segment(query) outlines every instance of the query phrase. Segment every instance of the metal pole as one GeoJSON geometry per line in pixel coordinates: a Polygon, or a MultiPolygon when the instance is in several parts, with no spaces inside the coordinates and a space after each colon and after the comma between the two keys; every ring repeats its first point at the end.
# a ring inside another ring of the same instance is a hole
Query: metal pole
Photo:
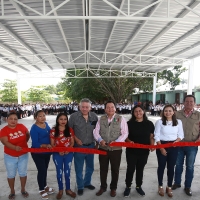
{"type": "Polygon", "coordinates": [[[20,106],[22,102],[21,101],[21,86],[20,82],[21,80],[17,74],[17,85],[18,99],[18,104],[20,104],[20,106]]]}
{"type": "Polygon", "coordinates": [[[155,76],[153,78],[153,103],[155,106],[156,100],[156,87],[157,77],[157,73],[155,73],[155,76]]]}
{"type": "Polygon", "coordinates": [[[187,95],[192,94],[193,84],[194,70],[194,59],[192,59],[189,66],[188,78],[188,82],[187,95]]]}

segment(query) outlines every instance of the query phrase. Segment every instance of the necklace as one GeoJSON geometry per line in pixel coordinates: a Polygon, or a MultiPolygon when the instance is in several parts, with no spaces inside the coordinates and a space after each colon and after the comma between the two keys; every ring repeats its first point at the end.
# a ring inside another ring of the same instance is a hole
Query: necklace
{"type": "Polygon", "coordinates": [[[167,126],[168,125],[172,125],[172,121],[166,121],[167,126]]]}

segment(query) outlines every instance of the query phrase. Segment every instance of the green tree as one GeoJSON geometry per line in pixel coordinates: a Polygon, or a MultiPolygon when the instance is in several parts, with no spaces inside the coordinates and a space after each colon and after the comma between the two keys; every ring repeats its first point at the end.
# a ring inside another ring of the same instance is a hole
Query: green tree
{"type": "Polygon", "coordinates": [[[18,98],[17,91],[17,82],[14,80],[5,79],[4,83],[2,85],[2,89],[0,93],[1,93],[1,100],[4,102],[12,103],[17,102],[18,98]]]}
{"type": "Polygon", "coordinates": [[[57,92],[56,86],[52,85],[46,85],[48,86],[43,86],[45,91],[46,91],[50,94],[56,94],[57,92]]]}
{"type": "MultiPolygon", "coordinates": [[[[117,78],[95,78],[97,77],[85,79],[87,78],[77,78],[79,79],[67,77],[63,79],[63,83],[65,86],[65,96],[78,101],[83,98],[86,97],[90,98],[90,100],[95,101],[100,101],[110,99],[114,101],[115,102],[120,102],[127,98],[129,95],[133,93],[134,88],[141,86],[144,90],[149,89],[150,84],[146,84],[146,87],[144,83],[148,82],[153,79],[145,79],[140,77],[134,78],[125,78],[121,77],[117,78]]],[[[82,75],[87,75],[83,73],[82,73],[82,75]]],[[[72,75],[73,77],[73,73],[71,73],[72,75]]],[[[117,73],[116,71],[115,74],[117,73]]]]}
{"type": "MultiPolygon", "coordinates": [[[[138,88],[144,92],[152,91],[153,87],[153,82],[152,78],[145,78],[137,76],[137,74],[134,74],[134,77],[129,78],[125,77],[113,78],[98,78],[89,72],[80,72],[76,71],[76,74],[81,73],[86,76],[86,73],[90,73],[88,74],[95,77],[93,78],[72,78],[75,74],[75,72],[70,72],[71,76],[67,75],[63,80],[62,85],[62,89],[65,91],[63,95],[66,97],[70,97],[72,100],[76,100],[78,101],[83,98],[86,97],[90,98],[93,101],[100,101],[110,99],[116,102],[120,102],[125,100],[129,95],[133,93],[135,88],[138,88]]],[[[171,88],[175,88],[176,86],[180,84],[180,79],[179,77],[181,73],[185,71],[185,68],[182,68],[182,66],[176,66],[170,70],[165,70],[162,72],[158,73],[158,80],[162,79],[166,83],[168,82],[171,86],[171,88]]],[[[115,75],[118,72],[109,72],[115,75]]],[[[100,75],[105,72],[99,71],[100,75]]]]}
{"type": "Polygon", "coordinates": [[[176,66],[171,69],[162,71],[163,72],[159,72],[157,78],[158,76],[158,80],[162,80],[164,81],[163,85],[167,83],[169,83],[171,87],[170,86],[170,90],[174,90],[176,86],[178,86],[181,82],[181,80],[180,75],[187,70],[185,69],[187,68],[185,68],[180,65],[178,66],[176,66]]]}
{"type": "Polygon", "coordinates": [[[26,92],[28,98],[27,99],[28,101],[39,102],[49,103],[50,102],[53,100],[49,93],[44,89],[44,86],[33,86],[27,91],[26,92]]]}

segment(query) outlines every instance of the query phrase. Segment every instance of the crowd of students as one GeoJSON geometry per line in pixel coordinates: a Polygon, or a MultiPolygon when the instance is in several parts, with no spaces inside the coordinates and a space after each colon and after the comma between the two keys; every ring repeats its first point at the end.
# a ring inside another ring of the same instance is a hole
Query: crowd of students
{"type": "MultiPolygon", "coordinates": [[[[107,155],[99,155],[100,173],[100,179],[101,183],[100,190],[95,194],[98,196],[102,195],[107,189],[107,182],[108,164],[111,163],[111,173],[110,196],[115,198],[117,188],[122,151],[122,147],[111,147],[109,144],[113,142],[121,142],[125,141],[130,143],[151,144],[151,145],[173,143],[184,141],[190,142],[195,141],[200,141],[199,132],[200,113],[194,110],[195,98],[193,95],[187,95],[184,99],[184,109],[176,112],[174,106],[170,105],[164,106],[161,118],[156,122],[155,128],[152,122],[147,119],[144,108],[140,105],[134,105],[131,114],[131,118],[127,123],[123,117],[116,113],[117,107],[112,101],[108,101],[104,106],[105,115],[102,115],[99,119],[95,113],[91,112],[92,106],[88,99],[82,99],[79,105],[79,110],[71,115],[69,121],[66,112],[61,112],[57,115],[54,127],[50,127],[46,121],[46,113],[44,109],[38,109],[34,114],[35,123],[31,127],[30,131],[22,124],[18,123],[18,114],[14,111],[10,111],[7,116],[7,124],[1,129],[0,138],[4,146],[4,161],[7,173],[8,182],[10,189],[9,199],[15,199],[15,188],[14,188],[16,172],[18,171],[20,178],[22,196],[26,198],[30,194],[26,191],[27,171],[27,166],[30,154],[22,150],[28,147],[27,142],[31,136],[32,143],[31,148],[39,148],[41,151],[30,153],[37,169],[37,178],[39,193],[42,199],[47,200],[50,194],[54,194],[55,190],[47,184],[47,174],[49,162],[52,153],[44,152],[41,149],[51,149],[55,147],[75,147],[93,149],[96,141],[100,150],[105,151],[107,155]]],[[[192,196],[191,186],[194,173],[194,164],[198,147],[181,147],[161,148],[156,150],[158,165],[157,171],[158,183],[158,194],[164,197],[163,178],[165,167],[167,164],[167,183],[166,192],[169,197],[173,197],[172,191],[181,186],[181,178],[184,161],[184,157],[186,157],[186,161],[185,192],[188,196],[192,196]],[[175,178],[174,177],[174,169],[176,165],[175,178]]],[[[61,199],[64,192],[70,197],[75,198],[77,194],[70,187],[70,171],[73,158],[74,159],[76,176],[77,190],[78,195],[83,195],[85,187],[93,191],[96,187],[91,184],[92,176],[94,169],[94,155],[90,154],[85,154],[78,152],[74,153],[72,152],[64,151],[62,152],[53,152],[53,160],[55,164],[58,186],[59,190],[56,196],[57,199],[61,199]],[[63,173],[65,178],[65,183],[63,187],[63,173]],[[83,167],[87,167],[83,176],[83,167]]],[[[126,147],[126,156],[127,166],[125,183],[124,198],[130,195],[133,176],[136,170],[136,191],[142,196],[146,195],[142,188],[144,167],[147,163],[150,150],[154,152],[155,148],[147,149],[141,149],[126,147]]]]}

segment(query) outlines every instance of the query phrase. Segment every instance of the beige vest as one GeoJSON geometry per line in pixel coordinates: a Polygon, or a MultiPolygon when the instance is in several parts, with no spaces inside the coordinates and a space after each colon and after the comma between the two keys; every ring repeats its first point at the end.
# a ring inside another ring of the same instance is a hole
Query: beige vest
{"type": "Polygon", "coordinates": [[[184,114],[184,111],[182,110],[177,112],[176,113],[177,119],[180,119],[182,121],[184,133],[184,139],[181,141],[192,141],[190,142],[197,140],[197,139],[199,135],[199,128],[200,116],[200,112],[196,111],[195,111],[188,117],[187,118],[184,114]]]}
{"type": "MultiPolygon", "coordinates": [[[[106,115],[102,116],[100,119],[100,134],[102,138],[105,142],[109,143],[116,140],[121,134],[121,116],[120,116],[117,114],[115,114],[115,116],[110,124],[108,124],[108,119],[106,115]]],[[[119,147],[110,147],[108,146],[104,147],[100,145],[100,148],[103,149],[112,151],[113,150],[119,150],[123,148],[119,147]]]]}

